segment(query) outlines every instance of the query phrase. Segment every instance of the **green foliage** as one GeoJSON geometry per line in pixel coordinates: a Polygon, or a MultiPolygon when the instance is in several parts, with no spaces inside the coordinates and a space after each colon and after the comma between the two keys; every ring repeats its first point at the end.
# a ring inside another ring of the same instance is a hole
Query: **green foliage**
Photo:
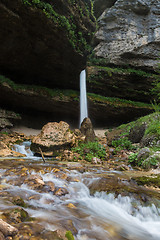
{"type": "Polygon", "coordinates": [[[160,111],[160,103],[157,103],[155,99],[151,102],[152,108],[153,108],[155,112],[159,113],[160,111]]]}
{"type": "Polygon", "coordinates": [[[96,67],[104,70],[109,71],[113,73],[125,73],[138,75],[142,77],[155,77],[158,75],[154,74],[153,74],[140,70],[129,68],[125,67],[127,68],[113,68],[101,66],[98,66],[96,67]]]}
{"type": "Polygon", "coordinates": [[[1,134],[8,135],[9,133],[5,131],[1,131],[1,134]]]}
{"type": "Polygon", "coordinates": [[[148,168],[157,166],[159,161],[158,160],[156,156],[151,156],[151,157],[147,159],[142,162],[142,166],[143,168],[148,169],[148,168]]]}
{"type": "Polygon", "coordinates": [[[133,165],[136,166],[141,166],[141,165],[143,161],[144,160],[138,161],[137,156],[138,156],[138,152],[136,153],[131,153],[128,159],[128,162],[133,165]]]}
{"type": "Polygon", "coordinates": [[[157,101],[160,101],[160,65],[159,63],[156,70],[157,74],[155,77],[155,80],[152,85],[153,85],[153,88],[151,89],[151,93],[157,101]]]}
{"type": "Polygon", "coordinates": [[[45,95],[51,97],[57,97],[61,100],[63,100],[63,98],[68,97],[75,101],[79,101],[79,92],[74,90],[68,89],[51,89],[41,86],[34,85],[18,84],[9,79],[2,75],[0,75],[0,84],[7,83],[10,87],[16,91],[17,90],[27,91],[31,91],[39,94],[43,96],[45,95]]]}
{"type": "Polygon", "coordinates": [[[69,240],[74,240],[74,237],[71,231],[67,231],[65,235],[65,237],[69,240]]]}
{"type": "Polygon", "coordinates": [[[96,157],[102,160],[104,160],[106,156],[106,150],[104,146],[100,144],[97,141],[95,142],[79,143],[77,147],[74,147],[71,149],[72,151],[77,153],[80,154],[81,158],[81,159],[85,159],[87,161],[91,162],[93,157],[96,157]]]}
{"type": "Polygon", "coordinates": [[[94,65],[98,66],[96,65],[102,66],[106,66],[106,65],[108,62],[108,60],[104,58],[98,57],[95,55],[94,51],[88,56],[87,65],[90,66],[94,65]]]}
{"type": "Polygon", "coordinates": [[[158,118],[157,120],[155,120],[151,123],[150,124],[147,128],[145,132],[145,135],[149,134],[150,135],[159,135],[160,137],[160,122],[158,118]]]}
{"type": "Polygon", "coordinates": [[[151,104],[141,103],[143,102],[137,102],[129,100],[117,98],[110,97],[106,97],[96,94],[92,93],[88,93],[88,97],[92,99],[90,100],[97,102],[95,101],[99,102],[99,101],[107,103],[111,105],[115,105],[113,106],[118,107],[122,105],[127,106],[131,106],[151,108],[152,110],[152,108],[151,104]]]}
{"type": "Polygon", "coordinates": [[[112,141],[112,146],[116,148],[116,150],[121,150],[125,149],[129,150],[134,149],[134,148],[130,140],[129,141],[127,137],[122,137],[124,138],[120,138],[112,141]]]}
{"type": "Polygon", "coordinates": [[[138,152],[134,153],[131,153],[128,159],[128,161],[131,165],[141,167],[147,169],[151,167],[153,167],[157,166],[159,161],[158,160],[157,156],[153,156],[155,155],[149,157],[146,159],[141,158],[139,159],[137,158],[138,154],[138,152]]]}

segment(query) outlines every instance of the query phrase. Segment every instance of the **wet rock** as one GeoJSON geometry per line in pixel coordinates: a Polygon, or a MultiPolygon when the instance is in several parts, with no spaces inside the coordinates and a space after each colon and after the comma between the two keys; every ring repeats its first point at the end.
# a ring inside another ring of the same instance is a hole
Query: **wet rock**
{"type": "Polygon", "coordinates": [[[130,169],[127,165],[123,164],[119,166],[118,165],[117,170],[122,171],[127,171],[125,170],[129,171],[130,169]]]}
{"type": "Polygon", "coordinates": [[[51,122],[45,125],[44,126],[41,131],[41,133],[33,138],[31,146],[31,150],[32,150],[37,153],[40,153],[39,147],[41,148],[43,152],[52,152],[52,154],[57,150],[68,148],[72,146],[75,142],[75,136],[71,131],[69,128],[69,126],[66,122],[60,121],[59,123],[55,122],[51,122]]]}
{"type": "Polygon", "coordinates": [[[42,197],[38,194],[37,194],[30,196],[29,199],[30,200],[34,199],[32,200],[38,200],[42,197]]]}
{"type": "Polygon", "coordinates": [[[3,214],[8,220],[14,223],[20,223],[24,221],[29,220],[29,216],[27,212],[22,208],[21,207],[17,207],[17,208],[9,210],[6,210],[3,214]]]}
{"type": "Polygon", "coordinates": [[[21,197],[17,196],[15,196],[15,198],[14,196],[12,200],[13,204],[23,207],[27,206],[26,205],[24,201],[21,197]]]}
{"type": "Polygon", "coordinates": [[[37,174],[33,175],[31,175],[23,182],[25,183],[31,188],[35,190],[38,189],[36,190],[41,190],[44,186],[45,184],[42,178],[42,177],[37,174]]]}
{"type": "Polygon", "coordinates": [[[49,182],[45,182],[45,186],[44,189],[45,189],[49,192],[54,192],[55,190],[55,184],[51,181],[47,181],[49,182]]]}
{"type": "Polygon", "coordinates": [[[13,236],[17,234],[18,230],[18,229],[5,222],[1,219],[0,220],[0,232],[2,232],[2,238],[3,240],[3,234],[5,236],[9,236],[7,235],[12,236],[13,236]]]}
{"type": "Polygon", "coordinates": [[[77,208],[74,204],[70,203],[66,206],[69,208],[76,209],[77,208]]]}
{"type": "Polygon", "coordinates": [[[89,118],[85,118],[82,123],[80,129],[81,132],[84,136],[85,134],[85,140],[86,142],[91,141],[95,141],[96,137],[92,124],[91,120],[89,118]]]}
{"type": "Polygon", "coordinates": [[[77,153],[73,153],[72,151],[66,150],[65,150],[62,155],[61,157],[61,161],[77,161],[80,157],[81,156],[77,153]]]}
{"type": "Polygon", "coordinates": [[[68,176],[67,175],[67,174],[61,171],[60,171],[56,173],[55,172],[55,177],[65,180],[66,180],[68,176]]]}
{"type": "Polygon", "coordinates": [[[146,176],[136,177],[134,178],[139,185],[143,185],[152,186],[159,188],[160,188],[160,176],[159,174],[155,175],[157,174],[154,175],[154,174],[150,176],[146,176]]]}
{"type": "Polygon", "coordinates": [[[18,230],[18,234],[16,236],[16,240],[22,240],[20,239],[26,240],[34,238],[33,239],[35,240],[44,239],[40,237],[42,236],[40,235],[43,235],[45,229],[44,228],[44,227],[39,224],[35,223],[23,223],[19,224],[18,230]]]}
{"type": "Polygon", "coordinates": [[[68,219],[69,220],[63,220],[62,224],[65,229],[67,229],[67,231],[71,231],[72,234],[76,235],[78,232],[73,223],[72,220],[68,219]]]}
{"type": "MultiPolygon", "coordinates": [[[[62,239],[62,238],[59,233],[58,231],[44,231],[43,235],[42,233],[41,235],[43,239],[52,240],[62,240],[62,239]]],[[[68,240],[65,238],[63,238],[64,240],[68,240]]],[[[39,240],[38,238],[37,240],[39,240]]]]}
{"type": "Polygon", "coordinates": [[[55,193],[56,196],[61,196],[65,195],[69,193],[67,189],[63,187],[61,187],[57,189],[55,193]]]}

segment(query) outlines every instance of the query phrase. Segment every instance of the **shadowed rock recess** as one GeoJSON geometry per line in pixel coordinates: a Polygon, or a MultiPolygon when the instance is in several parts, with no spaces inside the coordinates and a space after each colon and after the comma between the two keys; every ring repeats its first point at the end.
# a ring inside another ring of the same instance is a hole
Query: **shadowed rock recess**
{"type": "Polygon", "coordinates": [[[111,0],[107,1],[101,0],[37,0],[1,0],[0,7],[0,105],[2,109],[12,110],[18,113],[22,116],[22,123],[24,123],[24,116],[32,116],[26,125],[33,127],[33,115],[36,123],[41,122],[40,127],[50,121],[58,121],[63,120],[75,126],[79,126],[79,73],[85,68],[88,55],[90,55],[87,80],[89,115],[94,125],[98,124],[102,126],[117,124],[128,121],[151,112],[153,108],[147,104],[146,105],[130,102],[130,100],[150,103],[150,90],[153,82],[157,76],[153,70],[157,63],[159,47],[159,10],[160,8],[158,0],[146,1],[131,0],[127,2],[123,0],[111,0]],[[96,31],[96,22],[94,14],[99,18],[99,26],[96,31]],[[104,61],[98,63],[93,61],[93,58],[104,61]],[[134,70],[138,67],[143,68],[143,72],[138,70],[134,70]],[[127,68],[126,63],[128,63],[133,69],[127,68]],[[125,65],[120,70],[119,65],[125,65]],[[47,117],[42,122],[43,116],[47,117]],[[95,48],[93,52],[93,44],[95,48]]]}
{"type": "Polygon", "coordinates": [[[80,71],[85,67],[86,61],[86,56],[90,48],[89,44],[91,40],[92,32],[94,31],[95,27],[94,19],[90,12],[90,4],[84,1],[60,0],[51,1],[42,0],[38,1],[28,0],[29,1],[21,0],[2,0],[0,4],[0,53],[0,72],[18,82],[30,84],[35,84],[48,86],[54,88],[54,87],[67,88],[78,88],[78,80],[80,71]]]}

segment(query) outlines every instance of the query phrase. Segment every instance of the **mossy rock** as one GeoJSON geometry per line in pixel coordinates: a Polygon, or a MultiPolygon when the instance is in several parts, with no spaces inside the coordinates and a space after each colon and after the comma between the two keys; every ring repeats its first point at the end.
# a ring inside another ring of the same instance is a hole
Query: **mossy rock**
{"type": "Polygon", "coordinates": [[[145,176],[135,178],[136,181],[138,185],[143,185],[152,186],[160,188],[160,174],[157,175],[145,176]]]}
{"type": "Polygon", "coordinates": [[[18,207],[13,209],[7,210],[2,214],[11,222],[18,223],[20,223],[25,221],[29,221],[32,220],[29,216],[27,212],[22,208],[20,207],[18,207]]]}

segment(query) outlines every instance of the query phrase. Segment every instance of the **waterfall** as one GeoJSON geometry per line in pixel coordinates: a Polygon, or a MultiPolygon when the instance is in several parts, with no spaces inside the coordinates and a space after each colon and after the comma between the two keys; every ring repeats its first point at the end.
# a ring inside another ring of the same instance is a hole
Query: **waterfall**
{"type": "Polygon", "coordinates": [[[83,122],[84,118],[88,117],[87,99],[86,86],[86,72],[87,71],[83,70],[80,75],[80,126],[82,122],[83,122]]]}

